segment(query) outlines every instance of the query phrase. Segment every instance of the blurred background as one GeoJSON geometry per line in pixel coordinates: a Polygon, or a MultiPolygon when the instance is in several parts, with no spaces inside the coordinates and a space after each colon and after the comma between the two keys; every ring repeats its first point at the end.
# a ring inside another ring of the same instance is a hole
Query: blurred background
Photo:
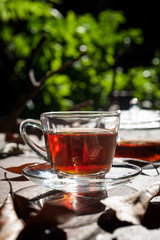
{"type": "MultiPolygon", "coordinates": [[[[0,72],[1,78],[0,83],[1,125],[0,132],[9,118],[11,123],[13,119],[22,118],[39,118],[40,113],[47,111],[74,110],[89,110],[128,109],[130,99],[135,98],[139,99],[141,107],[147,109],[160,109],[160,41],[158,19],[159,9],[156,1],[145,1],[145,3],[140,5],[140,1],[92,0],[49,0],[37,0],[33,1],[25,0],[1,0],[0,7],[0,72]]],[[[12,128],[14,132],[14,126],[12,128]]]]}

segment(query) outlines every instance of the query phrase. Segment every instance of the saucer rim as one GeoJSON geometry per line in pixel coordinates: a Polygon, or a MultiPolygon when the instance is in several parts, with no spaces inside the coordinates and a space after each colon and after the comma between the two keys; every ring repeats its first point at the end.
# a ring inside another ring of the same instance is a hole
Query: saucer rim
{"type": "MultiPolygon", "coordinates": [[[[126,180],[131,179],[141,174],[142,173],[142,169],[138,166],[133,164],[120,161],[119,162],[113,163],[111,168],[109,172],[107,173],[106,173],[104,181],[105,183],[105,179],[107,181],[115,181],[126,180]],[[135,171],[135,173],[133,173],[121,176],[122,177],[107,177],[113,168],[117,168],[115,167],[120,168],[128,168],[136,170],[135,171]]],[[[38,163],[32,164],[24,168],[23,167],[22,174],[26,177],[30,179],[30,180],[33,179],[42,180],[40,181],[49,180],[46,177],[38,176],[30,174],[29,174],[26,172],[27,170],[28,169],[35,166],[40,166],[40,165],[44,166],[48,166],[51,164],[47,162],[43,162],[45,163],[38,163]]],[[[52,172],[52,168],[47,170],[54,174],[52,178],[58,180],[57,175],[55,172],[52,172]]],[[[39,170],[43,171],[43,169],[36,169],[39,170]]],[[[71,178],[72,181],[75,178],[71,178]]],[[[83,178],[80,180],[83,181],[83,178]]],[[[86,179],[85,177],[84,180],[86,179]]]]}

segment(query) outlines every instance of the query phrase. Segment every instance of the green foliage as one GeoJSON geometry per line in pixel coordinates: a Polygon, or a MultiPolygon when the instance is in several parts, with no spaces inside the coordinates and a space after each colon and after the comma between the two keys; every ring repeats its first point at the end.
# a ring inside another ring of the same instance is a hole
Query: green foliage
{"type": "Polygon", "coordinates": [[[159,77],[160,69],[159,71],[160,66],[159,59],[157,64],[147,68],[141,67],[135,69],[131,69],[130,71],[130,75],[132,75],[132,82],[133,86],[132,87],[134,96],[138,98],[141,101],[147,100],[151,102],[152,104],[151,108],[160,109],[160,101],[159,103],[160,95],[160,86],[159,77]]]}
{"type": "MultiPolygon", "coordinates": [[[[129,51],[133,44],[141,44],[143,40],[141,29],[126,29],[122,27],[126,20],[122,12],[109,10],[100,13],[97,19],[90,14],[76,15],[73,11],[69,11],[65,17],[53,7],[52,0],[48,3],[44,1],[10,0],[2,0],[0,4],[0,23],[1,27],[0,36],[1,60],[4,62],[3,69],[9,61],[11,71],[6,74],[4,70],[3,74],[8,81],[9,87],[14,91],[15,101],[19,101],[29,92],[28,81],[28,75],[27,68],[32,51],[37,45],[43,34],[47,35],[47,39],[34,60],[34,65],[35,75],[38,80],[43,76],[51,71],[55,71],[62,66],[63,63],[71,59],[79,56],[81,52],[88,52],[80,60],[74,63],[72,67],[59,74],[53,76],[47,80],[34,100],[34,108],[25,110],[22,116],[29,115],[38,116],[42,111],[59,110],[67,110],[74,105],[92,98],[95,103],[90,109],[96,109],[101,108],[106,109],[109,103],[109,95],[113,90],[132,89],[133,95],[138,97],[141,100],[154,98],[155,99],[159,98],[160,92],[156,80],[158,67],[152,67],[147,70],[142,67],[131,69],[126,73],[118,65],[118,61],[121,55],[129,51]],[[150,76],[146,77],[143,71],[150,71],[150,76]]],[[[12,108],[15,103],[10,103],[12,108]]]]}
{"type": "Polygon", "coordinates": [[[30,16],[30,14],[36,14],[36,16],[41,17],[48,17],[50,14],[50,6],[47,4],[42,4],[42,2],[37,0],[32,1],[28,0],[1,0],[0,7],[0,18],[4,21],[2,22],[7,22],[11,20],[15,22],[19,21],[20,20],[28,20],[30,16]]]}

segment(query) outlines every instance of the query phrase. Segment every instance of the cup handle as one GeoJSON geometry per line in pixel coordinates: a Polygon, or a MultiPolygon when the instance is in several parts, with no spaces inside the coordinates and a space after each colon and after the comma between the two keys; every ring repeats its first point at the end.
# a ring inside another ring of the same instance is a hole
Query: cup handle
{"type": "Polygon", "coordinates": [[[43,148],[39,146],[31,140],[31,139],[27,133],[26,130],[28,126],[35,127],[41,130],[42,132],[41,122],[37,120],[29,119],[25,119],[27,120],[22,121],[20,125],[20,133],[25,143],[30,147],[32,151],[36,153],[38,156],[46,161],[49,161],[47,157],[46,149],[43,148]]]}

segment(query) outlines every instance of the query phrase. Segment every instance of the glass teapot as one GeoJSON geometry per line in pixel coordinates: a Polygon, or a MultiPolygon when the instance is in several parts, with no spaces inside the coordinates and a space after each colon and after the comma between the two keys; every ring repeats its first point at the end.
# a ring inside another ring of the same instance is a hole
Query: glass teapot
{"type": "Polygon", "coordinates": [[[131,106],[129,110],[121,111],[121,117],[120,124],[119,137],[118,144],[116,150],[116,157],[131,158],[140,159],[152,162],[160,160],[160,111],[156,110],[148,110],[140,109],[138,99],[135,98],[130,101],[131,106]]]}

